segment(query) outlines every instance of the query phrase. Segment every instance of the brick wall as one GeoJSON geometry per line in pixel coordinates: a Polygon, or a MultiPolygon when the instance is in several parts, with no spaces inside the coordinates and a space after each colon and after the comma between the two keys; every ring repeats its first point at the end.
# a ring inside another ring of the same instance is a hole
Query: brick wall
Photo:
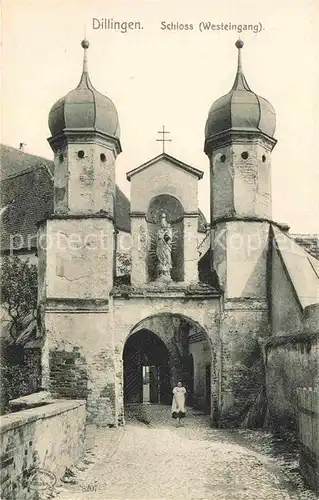
{"type": "Polygon", "coordinates": [[[1,498],[11,500],[32,500],[38,498],[36,482],[40,483],[45,482],[48,488],[64,474],[66,468],[74,464],[84,454],[85,412],[85,401],[59,401],[39,407],[2,416],[0,431],[1,435],[1,498]]]}
{"type": "Polygon", "coordinates": [[[87,365],[85,360],[76,347],[74,347],[72,351],[60,350],[55,350],[51,352],[50,363],[50,389],[52,393],[60,397],[76,399],[86,399],[88,395],[88,378],[87,365]]]}

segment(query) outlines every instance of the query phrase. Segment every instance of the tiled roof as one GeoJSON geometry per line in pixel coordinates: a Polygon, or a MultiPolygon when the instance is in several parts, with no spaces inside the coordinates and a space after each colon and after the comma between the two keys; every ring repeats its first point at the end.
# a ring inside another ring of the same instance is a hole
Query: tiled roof
{"type": "Polygon", "coordinates": [[[319,260],[319,234],[291,234],[290,236],[311,255],[317,259],[319,260]]]}
{"type": "Polygon", "coordinates": [[[26,249],[33,250],[36,246],[37,223],[52,214],[53,208],[53,190],[52,181],[46,170],[40,167],[35,167],[15,176],[8,177],[7,179],[2,181],[2,196],[1,202],[3,209],[1,216],[1,250],[7,250],[13,246],[10,243],[10,237],[14,242],[13,249],[26,249]]]}
{"type": "Polygon", "coordinates": [[[51,160],[41,157],[29,154],[22,151],[9,146],[0,145],[1,169],[1,173],[0,177],[2,181],[3,180],[29,170],[33,170],[39,167],[47,168],[53,173],[53,168],[54,164],[51,160]]]}
{"type": "Polygon", "coordinates": [[[298,245],[295,239],[281,231],[278,227],[272,226],[272,228],[277,250],[280,255],[283,264],[289,277],[294,290],[300,304],[303,309],[310,305],[318,303],[319,299],[319,273],[318,275],[319,264],[312,256],[307,253],[301,245],[298,245]]]}
{"type": "MultiPolygon", "coordinates": [[[[54,164],[50,160],[27,154],[14,148],[6,146],[0,146],[1,162],[1,195],[1,250],[8,250],[10,246],[10,236],[17,234],[22,235],[16,238],[16,243],[20,240],[23,244],[21,249],[34,248],[36,243],[37,223],[53,213],[53,174],[54,164]]],[[[116,188],[115,222],[118,230],[130,231],[130,202],[117,185],[116,188]]]]}

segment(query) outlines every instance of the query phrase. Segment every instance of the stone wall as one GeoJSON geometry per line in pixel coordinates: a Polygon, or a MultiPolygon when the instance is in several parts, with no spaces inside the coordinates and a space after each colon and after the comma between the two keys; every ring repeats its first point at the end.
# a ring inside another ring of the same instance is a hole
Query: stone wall
{"type": "Polygon", "coordinates": [[[266,306],[257,301],[246,299],[241,301],[228,301],[225,305],[225,309],[222,315],[220,332],[221,344],[221,377],[220,425],[224,427],[242,425],[246,420],[248,427],[259,427],[264,417],[265,409],[257,404],[263,393],[265,385],[264,362],[258,339],[268,333],[268,312],[266,306]],[[248,415],[250,415],[248,424],[248,415]]]}
{"type": "Polygon", "coordinates": [[[297,388],[306,388],[318,386],[319,382],[318,360],[319,358],[319,336],[314,334],[301,334],[297,335],[288,335],[271,339],[264,345],[266,375],[266,383],[269,415],[268,416],[268,424],[273,430],[279,431],[288,429],[295,430],[297,423],[297,388]]]}
{"type": "Polygon", "coordinates": [[[232,144],[215,146],[210,159],[211,169],[212,215],[214,219],[221,217],[228,217],[236,214],[240,216],[253,216],[271,218],[271,162],[270,151],[273,146],[268,139],[250,137],[245,139],[232,137],[232,144]]]}
{"type": "Polygon", "coordinates": [[[43,381],[42,386],[49,389],[52,394],[56,397],[75,399],[87,399],[87,413],[88,421],[103,426],[118,424],[115,391],[115,370],[112,323],[112,315],[107,311],[107,307],[98,304],[95,309],[78,309],[77,314],[70,311],[63,310],[47,312],[45,321],[46,334],[45,343],[42,353],[43,381]]]}
{"type": "Polygon", "coordinates": [[[10,414],[3,416],[1,422],[1,498],[13,500],[29,500],[38,498],[36,483],[43,481],[52,486],[64,473],[66,468],[72,465],[84,455],[85,412],[85,401],[59,401],[36,408],[10,414]]]}
{"type": "Polygon", "coordinates": [[[164,158],[159,160],[130,178],[131,186],[131,212],[140,212],[147,213],[149,202],[155,197],[164,193],[172,196],[179,200],[183,207],[185,212],[197,212],[198,208],[198,177],[182,168],[178,167],[168,159],[164,158]]]}
{"type": "Polygon", "coordinates": [[[208,404],[207,397],[210,392],[210,388],[207,385],[207,372],[206,374],[207,366],[212,366],[212,357],[210,349],[208,342],[206,340],[198,342],[191,342],[189,345],[189,351],[193,358],[194,375],[193,400],[192,402],[194,407],[199,408],[205,410],[209,410],[208,404]]]}

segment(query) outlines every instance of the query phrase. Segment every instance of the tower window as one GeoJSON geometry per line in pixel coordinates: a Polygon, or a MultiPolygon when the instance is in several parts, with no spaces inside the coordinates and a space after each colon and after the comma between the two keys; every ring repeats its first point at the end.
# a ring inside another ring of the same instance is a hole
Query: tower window
{"type": "Polygon", "coordinates": [[[223,153],[220,158],[220,160],[223,164],[226,160],[226,157],[223,153]]]}
{"type": "Polygon", "coordinates": [[[249,154],[247,153],[249,152],[245,151],[243,153],[242,151],[241,157],[246,160],[247,159],[248,159],[249,154]]]}
{"type": "Polygon", "coordinates": [[[59,162],[62,163],[64,159],[64,158],[63,154],[60,154],[59,157],[59,162]]]}
{"type": "Polygon", "coordinates": [[[101,162],[105,162],[106,160],[106,156],[103,152],[102,154],[101,152],[100,157],[101,162]]]}
{"type": "Polygon", "coordinates": [[[265,162],[266,160],[266,156],[264,155],[262,155],[262,162],[265,162]]]}
{"type": "Polygon", "coordinates": [[[83,157],[84,159],[84,151],[83,150],[79,150],[78,153],[78,158],[82,159],[83,157]]]}

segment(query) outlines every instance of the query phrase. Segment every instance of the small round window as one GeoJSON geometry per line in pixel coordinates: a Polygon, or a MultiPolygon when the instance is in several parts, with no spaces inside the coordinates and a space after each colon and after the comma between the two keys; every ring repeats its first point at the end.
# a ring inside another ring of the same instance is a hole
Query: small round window
{"type": "Polygon", "coordinates": [[[83,150],[79,150],[78,153],[78,158],[82,159],[83,157],[84,159],[84,151],[83,150]]]}
{"type": "Polygon", "coordinates": [[[220,158],[220,160],[223,164],[226,160],[226,157],[223,153],[220,158]]]}
{"type": "Polygon", "coordinates": [[[100,157],[101,162],[105,162],[106,160],[106,156],[103,152],[102,154],[101,152],[100,157]]]}
{"type": "Polygon", "coordinates": [[[266,160],[266,156],[264,155],[262,155],[262,162],[265,162],[266,160]]]}
{"type": "Polygon", "coordinates": [[[59,162],[62,163],[64,159],[64,158],[63,154],[60,154],[59,157],[59,162]]]}
{"type": "Polygon", "coordinates": [[[247,151],[243,151],[245,152],[242,152],[241,157],[246,160],[247,158],[248,160],[248,156],[249,156],[247,151]]]}

